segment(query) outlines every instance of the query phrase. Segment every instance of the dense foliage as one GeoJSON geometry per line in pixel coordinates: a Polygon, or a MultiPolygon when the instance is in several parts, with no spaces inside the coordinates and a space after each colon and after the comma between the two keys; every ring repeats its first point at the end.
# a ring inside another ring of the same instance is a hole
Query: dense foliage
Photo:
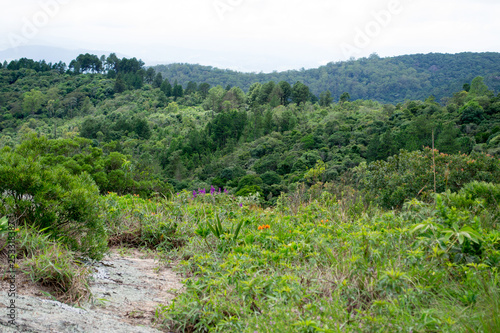
{"type": "MultiPolygon", "coordinates": [[[[360,99],[357,85],[343,90],[337,103],[333,101],[338,92],[322,91],[318,100],[307,80],[254,82],[247,89],[177,79],[144,68],[141,60],[79,55],[68,67],[23,59],[2,65],[0,75],[0,242],[5,242],[8,220],[17,223],[22,252],[28,257],[23,264],[33,280],[55,286],[73,302],[85,296],[89,271],[74,264],[76,256],[100,258],[109,246],[143,247],[159,251],[165,261],[175,260],[185,277],[185,288],[172,304],[158,307],[157,322],[163,329],[188,332],[235,331],[335,332],[340,331],[448,332],[465,331],[489,332],[500,327],[500,296],[498,272],[500,265],[500,236],[498,229],[500,214],[500,96],[491,91],[489,73],[450,82],[452,89],[443,105],[432,96],[422,95],[422,100],[405,100],[395,105],[360,99]]],[[[341,65],[360,66],[359,71],[378,65],[381,71],[395,59],[371,58],[341,65]]],[[[419,67],[426,68],[425,56],[415,56],[419,67]]],[[[382,84],[371,88],[389,96],[382,84]]],[[[409,58],[399,58],[401,69],[409,58]]],[[[497,54],[469,55],[480,58],[497,54]]],[[[360,75],[353,81],[364,82],[360,75]]]]}
{"type": "MultiPolygon", "coordinates": [[[[76,58],[68,68],[21,59],[0,68],[0,145],[13,147],[33,132],[51,139],[44,153],[57,156],[44,158],[50,165],[62,165],[75,175],[88,172],[102,192],[132,193],[149,196],[159,193],[165,195],[184,189],[195,189],[212,185],[246,193],[258,192],[272,205],[280,193],[292,190],[300,183],[307,182],[306,172],[320,161],[325,163],[320,181],[338,181],[347,170],[362,163],[383,160],[403,149],[411,152],[432,145],[433,131],[437,150],[447,154],[474,151],[498,155],[500,144],[499,100],[479,76],[451,96],[445,106],[438,104],[432,96],[423,101],[411,100],[395,105],[366,100],[352,100],[353,92],[342,94],[339,102],[334,104],[329,91],[322,92],[316,102],[307,85],[300,81],[290,84],[285,81],[252,84],[247,93],[238,87],[211,86],[203,82],[190,82],[183,86],[171,78],[165,78],[151,68],[144,70],[142,61],[135,59],[119,59],[114,55],[98,57],[87,54],[76,58]]],[[[391,61],[371,57],[368,62],[391,61]]]]}
{"type": "Polygon", "coordinates": [[[26,141],[12,152],[8,147],[0,150],[0,216],[8,215],[20,225],[28,226],[48,232],[68,245],[71,249],[79,251],[93,258],[100,258],[107,246],[105,229],[102,220],[98,218],[99,208],[96,204],[99,197],[99,190],[90,176],[86,173],[74,175],[62,165],[48,165],[40,155],[40,147],[38,139],[26,141]]]}
{"type": "Polygon", "coordinates": [[[306,84],[316,96],[328,90],[337,101],[344,92],[348,92],[353,99],[369,99],[384,103],[398,103],[406,100],[425,99],[432,94],[439,101],[450,96],[461,88],[464,83],[469,82],[476,76],[484,76],[487,84],[496,92],[500,92],[500,56],[497,52],[480,53],[442,54],[438,53],[420,54],[381,58],[374,54],[367,58],[333,63],[313,69],[266,73],[243,73],[230,70],[219,69],[208,66],[181,64],[160,65],[153,67],[156,71],[185,85],[190,81],[197,82],[206,82],[212,85],[237,86],[248,92],[253,83],[258,82],[262,84],[271,81],[277,82],[285,81],[291,84],[300,81],[306,84]]]}

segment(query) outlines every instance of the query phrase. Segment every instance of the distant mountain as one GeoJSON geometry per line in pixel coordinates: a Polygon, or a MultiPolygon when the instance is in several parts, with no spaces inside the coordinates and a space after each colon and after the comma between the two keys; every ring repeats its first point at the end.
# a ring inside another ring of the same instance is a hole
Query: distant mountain
{"type": "MultiPolygon", "coordinates": [[[[73,50],[62,48],[46,46],[34,46],[29,45],[25,46],[21,46],[0,51],[0,62],[15,60],[22,58],[32,59],[36,61],[44,60],[48,63],[57,63],[61,61],[67,64],[67,65],[80,54],[88,53],[98,55],[109,55],[113,51],[104,51],[81,49],[77,49],[73,50]]],[[[117,54],[120,58],[124,55],[117,54]]]]}
{"type": "Polygon", "coordinates": [[[184,86],[190,81],[201,83],[205,82],[211,85],[238,86],[247,91],[251,84],[255,82],[264,83],[270,81],[286,81],[292,84],[299,80],[307,85],[316,96],[328,89],[336,99],[344,92],[348,92],[352,99],[371,99],[386,103],[396,103],[408,100],[425,99],[432,95],[439,101],[462,89],[463,85],[470,82],[475,76],[483,76],[490,89],[497,93],[500,91],[500,53],[468,53],[444,54],[437,53],[408,55],[383,58],[373,55],[368,58],[327,64],[318,68],[305,70],[293,70],[269,73],[247,73],[215,68],[210,66],[182,64],[159,65],[152,67],[172,82],[176,80],[184,86]]]}
{"type": "Polygon", "coordinates": [[[135,57],[142,60],[148,65],[153,65],[179,62],[209,64],[213,66],[219,66],[223,68],[231,68],[240,71],[249,71],[249,68],[261,68],[270,72],[269,67],[273,64],[278,64],[279,68],[287,69],[296,67],[294,62],[288,61],[268,55],[262,55],[250,54],[237,50],[230,52],[223,52],[199,49],[192,49],[173,46],[167,46],[168,52],[160,51],[138,49],[136,54],[131,55],[127,55],[114,51],[79,49],[69,49],[57,47],[25,45],[0,51],[0,62],[9,61],[24,58],[32,59],[36,61],[44,60],[47,62],[57,63],[62,61],[68,64],[80,54],[88,53],[100,56],[115,53],[121,58],[125,57],[130,58],[135,57]]]}

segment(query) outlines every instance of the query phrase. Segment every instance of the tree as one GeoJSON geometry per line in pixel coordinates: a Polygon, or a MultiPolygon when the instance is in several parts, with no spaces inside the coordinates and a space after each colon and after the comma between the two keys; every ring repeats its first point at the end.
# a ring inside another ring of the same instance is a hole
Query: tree
{"type": "Polygon", "coordinates": [[[134,130],[137,135],[141,138],[146,140],[150,138],[151,136],[151,132],[150,127],[146,119],[137,119],[135,122],[135,126],[134,130]]]}
{"type": "Polygon", "coordinates": [[[127,87],[124,80],[123,79],[121,75],[119,76],[118,76],[115,82],[114,88],[114,92],[117,93],[121,93],[128,89],[127,88],[127,87]]]}
{"type": "Polygon", "coordinates": [[[319,105],[323,107],[329,106],[333,101],[333,98],[331,97],[331,93],[328,89],[327,91],[325,91],[320,94],[319,105]]]}
{"type": "Polygon", "coordinates": [[[77,56],[77,58],[70,63],[70,68],[72,68],[76,74],[90,72],[95,73],[99,73],[104,70],[103,64],[97,55],[92,55],[87,53],[85,54],[81,54],[77,56]]]}
{"type": "Polygon", "coordinates": [[[438,150],[444,153],[453,154],[458,152],[460,148],[457,139],[459,135],[460,131],[455,126],[453,123],[449,123],[444,126],[443,130],[439,133],[438,138],[435,145],[438,150]]]}
{"type": "Polygon", "coordinates": [[[194,82],[193,81],[189,81],[184,92],[185,95],[189,95],[197,91],[197,84],[194,82]]]}
{"type": "Polygon", "coordinates": [[[208,92],[208,94],[204,104],[205,109],[207,110],[211,109],[214,112],[219,112],[222,110],[222,106],[224,95],[225,97],[226,92],[222,86],[218,85],[218,86],[211,88],[208,92]]]}
{"type": "Polygon", "coordinates": [[[258,101],[262,84],[256,82],[251,85],[247,94],[247,101],[249,105],[253,107],[257,105],[258,103],[258,101]]]}
{"type": "Polygon", "coordinates": [[[340,103],[342,103],[349,102],[350,100],[350,94],[346,92],[345,92],[341,94],[340,99],[340,103]]]}
{"type": "Polygon", "coordinates": [[[305,85],[299,81],[298,81],[293,85],[292,90],[292,101],[298,105],[303,104],[308,101],[310,96],[310,92],[309,87],[305,85]]]}
{"type": "Polygon", "coordinates": [[[280,100],[281,105],[288,105],[289,102],[292,95],[292,88],[290,84],[288,82],[284,81],[280,81],[278,85],[280,88],[282,93],[281,98],[281,102],[280,100]]]}
{"type": "Polygon", "coordinates": [[[223,105],[225,101],[229,102],[230,109],[237,109],[241,107],[245,102],[246,98],[245,93],[238,87],[233,87],[226,93],[223,99],[223,105]]]}
{"type": "Polygon", "coordinates": [[[210,89],[210,84],[206,83],[201,83],[198,87],[198,91],[199,91],[203,99],[205,99],[207,96],[210,89]]]}
{"type": "Polygon", "coordinates": [[[44,96],[42,92],[38,90],[32,89],[28,92],[24,93],[23,98],[22,107],[23,111],[27,116],[27,114],[31,114],[33,115],[39,111],[44,101],[44,96]]]}
{"type": "Polygon", "coordinates": [[[257,103],[262,105],[270,102],[271,100],[271,94],[275,86],[275,82],[273,81],[269,81],[261,86],[257,98],[257,103]]]}
{"type": "MultiPolygon", "coordinates": [[[[484,111],[482,107],[475,101],[470,101],[459,110],[460,114],[461,112],[460,118],[460,122],[463,124],[474,123],[479,124],[484,118],[484,111]]],[[[472,87],[471,90],[472,92],[472,87]]]]}
{"type": "Polygon", "coordinates": [[[484,83],[484,78],[480,76],[478,76],[473,79],[470,86],[470,91],[469,91],[471,95],[479,96],[488,95],[492,93],[488,90],[488,86],[484,83]]]}
{"type": "Polygon", "coordinates": [[[172,95],[174,98],[174,100],[178,98],[183,97],[183,95],[184,95],[182,86],[179,84],[178,83],[176,79],[172,90],[172,95]]]}
{"type": "Polygon", "coordinates": [[[163,78],[161,73],[157,73],[154,79],[152,84],[153,88],[160,88],[163,82],[163,78]]]}
{"type": "Polygon", "coordinates": [[[145,77],[145,82],[149,84],[152,84],[155,78],[155,70],[151,67],[150,67],[146,70],[145,77]]]}
{"type": "Polygon", "coordinates": [[[119,69],[120,60],[116,55],[115,53],[111,53],[106,59],[106,63],[105,66],[108,71],[112,71],[115,73],[117,73],[119,69]]]}
{"type": "Polygon", "coordinates": [[[165,79],[162,83],[160,87],[160,90],[168,97],[172,96],[172,87],[168,79],[165,79]]]}

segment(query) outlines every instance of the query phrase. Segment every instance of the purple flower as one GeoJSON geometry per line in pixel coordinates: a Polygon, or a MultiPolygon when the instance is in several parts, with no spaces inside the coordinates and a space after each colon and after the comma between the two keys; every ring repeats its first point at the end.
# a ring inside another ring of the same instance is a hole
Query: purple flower
{"type": "Polygon", "coordinates": [[[224,193],[227,194],[228,194],[228,193],[227,189],[224,189],[224,193]]]}
{"type": "Polygon", "coordinates": [[[216,189],[212,186],[214,185],[211,185],[210,192],[211,196],[212,195],[216,192],[216,189]]]}
{"type": "Polygon", "coordinates": [[[196,192],[197,191],[193,190],[193,198],[196,198],[197,194],[196,196],[196,192]]]}
{"type": "Polygon", "coordinates": [[[241,203],[238,204],[240,205],[238,206],[243,207],[243,204],[241,203]]]}

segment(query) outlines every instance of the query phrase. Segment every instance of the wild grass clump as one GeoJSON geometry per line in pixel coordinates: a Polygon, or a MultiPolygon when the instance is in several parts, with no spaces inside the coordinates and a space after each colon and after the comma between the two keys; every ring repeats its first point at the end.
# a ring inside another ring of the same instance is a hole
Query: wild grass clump
{"type": "Polygon", "coordinates": [[[50,241],[48,235],[37,232],[32,229],[28,230],[23,228],[19,231],[20,250],[25,256],[24,260],[21,265],[24,272],[35,282],[52,290],[54,295],[58,300],[69,303],[76,303],[89,296],[89,281],[91,274],[90,269],[77,260],[74,253],[61,244],[56,242],[50,241]]]}
{"type": "Polygon", "coordinates": [[[180,246],[184,243],[184,239],[176,232],[180,221],[182,220],[183,212],[180,205],[173,206],[169,200],[157,198],[151,199],[144,199],[137,195],[128,195],[120,196],[115,193],[111,192],[101,198],[101,216],[105,222],[108,239],[108,246],[140,247],[159,250],[159,251],[170,250],[180,246]]]}

